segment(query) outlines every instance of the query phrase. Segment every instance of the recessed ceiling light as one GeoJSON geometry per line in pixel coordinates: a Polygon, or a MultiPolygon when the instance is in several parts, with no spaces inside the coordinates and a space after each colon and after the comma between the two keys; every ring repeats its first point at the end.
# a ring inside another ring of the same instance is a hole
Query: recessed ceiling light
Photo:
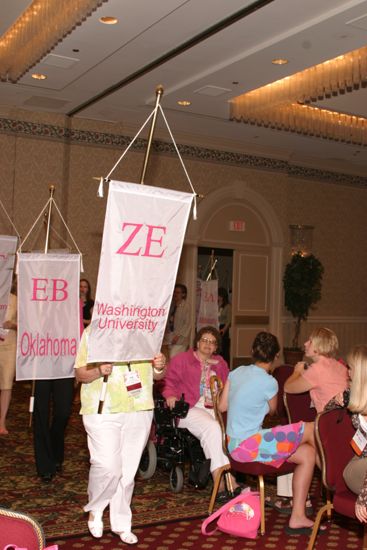
{"type": "Polygon", "coordinates": [[[277,58],[272,60],[272,64],[277,65],[284,65],[289,63],[289,60],[284,58],[277,58]]]}
{"type": "Polygon", "coordinates": [[[190,105],[191,105],[191,101],[185,100],[178,100],[177,103],[178,105],[186,107],[190,105]]]}
{"type": "Polygon", "coordinates": [[[108,16],[103,16],[105,17],[101,17],[99,20],[101,23],[109,25],[113,25],[118,23],[118,19],[116,17],[108,16]]]}
{"type": "Polygon", "coordinates": [[[44,80],[48,77],[44,74],[39,73],[36,73],[32,74],[32,76],[33,79],[42,80],[44,80]]]}

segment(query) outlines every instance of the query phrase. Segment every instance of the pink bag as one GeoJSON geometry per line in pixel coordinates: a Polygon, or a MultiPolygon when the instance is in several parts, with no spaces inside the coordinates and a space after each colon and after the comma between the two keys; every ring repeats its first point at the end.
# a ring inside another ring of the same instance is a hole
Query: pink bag
{"type": "Polygon", "coordinates": [[[261,518],[259,494],[246,488],[236,497],[232,499],[207,518],[202,524],[201,531],[203,535],[213,535],[218,529],[231,535],[252,539],[256,538],[261,518]],[[211,523],[218,518],[216,526],[214,530],[208,532],[206,527],[211,523]]]}

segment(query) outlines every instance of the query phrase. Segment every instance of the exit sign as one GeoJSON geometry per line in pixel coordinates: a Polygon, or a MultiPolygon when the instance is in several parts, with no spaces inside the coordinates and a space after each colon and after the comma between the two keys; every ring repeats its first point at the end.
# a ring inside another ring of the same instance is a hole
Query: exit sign
{"type": "Polygon", "coordinates": [[[245,230],[246,225],[244,220],[231,220],[229,223],[229,230],[232,231],[240,232],[244,232],[245,230]]]}

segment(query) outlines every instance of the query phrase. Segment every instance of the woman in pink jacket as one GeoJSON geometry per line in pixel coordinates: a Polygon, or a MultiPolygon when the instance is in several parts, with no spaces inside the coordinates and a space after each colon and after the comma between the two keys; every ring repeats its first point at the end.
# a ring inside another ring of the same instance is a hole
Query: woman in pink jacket
{"type": "MultiPolygon", "coordinates": [[[[208,326],[199,330],[195,338],[194,348],[179,354],[171,359],[165,379],[162,393],[166,400],[168,407],[172,409],[183,394],[185,401],[189,403],[189,411],[186,418],[180,420],[179,427],[188,429],[193,435],[199,439],[205,455],[211,461],[210,470],[214,480],[218,474],[218,470],[230,462],[222,449],[222,438],[220,425],[215,418],[210,392],[209,380],[212,375],[218,376],[224,384],[227,379],[229,371],[227,364],[221,356],[215,354],[220,342],[220,334],[216,328],[208,326]]],[[[219,501],[226,499],[226,493],[223,485],[218,496],[219,501]]],[[[238,494],[240,489],[234,479],[232,483],[238,494]]]]}

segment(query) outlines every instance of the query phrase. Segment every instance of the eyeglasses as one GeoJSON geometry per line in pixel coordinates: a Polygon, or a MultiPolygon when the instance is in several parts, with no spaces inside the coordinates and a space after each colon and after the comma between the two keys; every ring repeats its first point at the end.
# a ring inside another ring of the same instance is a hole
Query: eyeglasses
{"type": "Polygon", "coordinates": [[[216,346],[217,344],[216,340],[211,340],[207,338],[201,338],[200,341],[206,344],[207,344],[211,345],[216,346]]]}

